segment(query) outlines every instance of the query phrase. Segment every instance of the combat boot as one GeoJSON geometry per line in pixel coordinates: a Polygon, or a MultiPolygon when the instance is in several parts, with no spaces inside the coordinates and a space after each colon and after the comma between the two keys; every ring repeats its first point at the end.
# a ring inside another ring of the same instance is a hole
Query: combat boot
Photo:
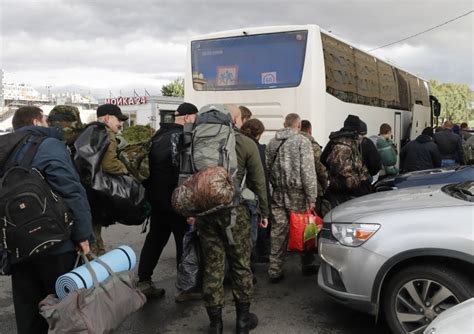
{"type": "Polygon", "coordinates": [[[250,330],[252,330],[256,328],[258,324],[258,317],[254,314],[249,312],[250,307],[250,303],[240,303],[236,302],[236,311],[237,315],[236,322],[236,334],[248,334],[250,330]]]}
{"type": "Polygon", "coordinates": [[[210,321],[209,329],[208,330],[208,334],[222,334],[223,332],[222,310],[222,306],[215,306],[211,307],[206,307],[207,313],[209,317],[210,321]]]}

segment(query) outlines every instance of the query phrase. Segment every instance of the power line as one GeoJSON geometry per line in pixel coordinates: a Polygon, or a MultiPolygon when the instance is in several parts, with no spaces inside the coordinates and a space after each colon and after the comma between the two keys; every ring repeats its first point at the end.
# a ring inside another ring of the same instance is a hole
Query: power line
{"type": "Polygon", "coordinates": [[[473,9],[471,11],[449,20],[442,23],[433,27],[418,33],[402,39],[398,40],[382,46],[372,49],[366,51],[368,52],[374,51],[376,50],[387,47],[400,42],[407,40],[425,33],[445,25],[461,18],[468,15],[473,13],[473,9]]]}

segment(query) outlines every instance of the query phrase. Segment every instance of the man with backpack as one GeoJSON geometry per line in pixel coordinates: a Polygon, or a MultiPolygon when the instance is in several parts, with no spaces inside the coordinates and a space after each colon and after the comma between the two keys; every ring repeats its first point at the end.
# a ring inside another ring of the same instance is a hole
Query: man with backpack
{"type": "Polygon", "coordinates": [[[47,231],[50,225],[59,221],[49,219],[45,226],[44,219],[64,210],[60,205],[64,203],[66,210],[61,218],[69,222],[68,215],[69,211],[73,222],[69,232],[64,233],[64,241],[41,251],[38,247],[34,254],[17,261],[18,251],[11,250],[7,246],[20,242],[24,245],[28,240],[13,240],[7,238],[2,241],[10,252],[12,265],[11,269],[13,297],[18,333],[48,333],[48,324],[38,311],[38,303],[48,295],[54,293],[56,279],[61,275],[73,269],[77,250],[87,254],[89,250],[89,240],[93,239],[90,210],[85,191],[81,184],[66,147],[62,142],[62,131],[55,128],[49,128],[42,110],[31,105],[17,110],[12,118],[14,133],[4,136],[0,145],[1,184],[0,189],[0,211],[5,221],[10,219],[15,223],[11,215],[22,216],[24,220],[36,218],[38,203],[34,203],[31,198],[44,198],[44,203],[49,203],[41,211],[45,218],[30,222],[26,225],[32,235],[42,230],[47,231]],[[27,170],[40,172],[46,183],[43,188],[48,186],[47,194],[37,193],[38,187],[28,186],[27,178],[32,173],[26,174],[22,184],[26,189],[15,189],[16,193],[21,193],[16,202],[2,196],[9,193],[5,187],[13,186],[8,179],[18,164],[27,170]],[[48,202],[49,194],[53,194],[52,201],[48,202]],[[9,137],[19,139],[15,144],[9,137]],[[33,191],[36,195],[30,195],[33,191]]]}
{"type": "MultiPolygon", "coordinates": [[[[286,116],[283,129],[278,130],[267,146],[266,153],[266,162],[271,184],[273,188],[273,193],[271,205],[271,210],[273,217],[271,233],[271,243],[270,264],[268,272],[271,283],[278,283],[283,277],[283,262],[287,247],[289,232],[289,220],[290,212],[303,213],[309,209],[314,210],[317,196],[317,179],[314,161],[314,151],[310,140],[300,133],[301,125],[301,117],[297,114],[291,113],[286,116]]],[[[301,258],[303,275],[312,275],[317,273],[317,268],[314,264],[314,252],[303,252],[301,258]]]]}
{"type": "MultiPolygon", "coordinates": [[[[223,333],[222,310],[224,303],[224,289],[223,285],[226,258],[233,285],[233,292],[236,309],[236,333],[244,334],[255,328],[259,322],[257,316],[249,312],[253,285],[253,276],[250,264],[251,248],[251,228],[249,206],[245,205],[247,200],[253,203],[258,199],[261,218],[261,227],[268,227],[268,213],[265,176],[258,149],[254,141],[238,131],[234,125],[241,124],[241,112],[239,108],[233,108],[229,111],[225,106],[216,104],[204,106],[198,114],[193,132],[192,149],[192,158],[194,169],[197,173],[190,177],[190,181],[197,180],[204,192],[209,191],[215,196],[213,182],[232,183],[230,197],[231,201],[199,213],[197,217],[197,223],[203,255],[204,268],[203,273],[203,289],[205,305],[210,321],[208,333],[223,333]],[[224,171],[224,178],[210,180],[214,177],[206,171],[224,171]]],[[[194,205],[199,207],[207,198],[197,198],[194,205]]],[[[178,204],[174,196],[174,207],[178,204]]],[[[191,223],[196,218],[189,218],[191,223]]],[[[182,186],[187,185],[187,180],[182,186]]]]}
{"type": "MultiPolygon", "coordinates": [[[[365,195],[372,192],[372,188],[370,182],[370,174],[364,162],[362,154],[359,148],[359,135],[361,130],[361,122],[358,116],[353,115],[349,115],[344,122],[343,128],[339,131],[331,133],[329,137],[330,140],[323,151],[321,158],[322,163],[327,167],[329,176],[329,186],[325,194],[326,199],[330,202],[333,208],[340,204],[353,198],[365,195]]],[[[375,148],[375,154],[378,154],[375,148]]]]}
{"type": "MultiPolygon", "coordinates": [[[[162,252],[168,241],[171,234],[174,235],[176,250],[176,262],[179,266],[183,252],[183,239],[188,227],[186,218],[175,212],[171,205],[171,198],[173,190],[177,187],[180,169],[179,158],[179,152],[185,124],[193,124],[198,111],[197,107],[190,103],[182,103],[178,108],[174,123],[161,122],[160,127],[151,140],[152,144],[149,155],[150,177],[146,182],[147,196],[153,209],[150,224],[150,230],[146,238],[141,252],[138,270],[139,288],[147,297],[160,298],[164,296],[166,290],[156,287],[151,279],[162,252]]],[[[199,292],[176,296],[176,302],[203,297],[199,292]]]]}

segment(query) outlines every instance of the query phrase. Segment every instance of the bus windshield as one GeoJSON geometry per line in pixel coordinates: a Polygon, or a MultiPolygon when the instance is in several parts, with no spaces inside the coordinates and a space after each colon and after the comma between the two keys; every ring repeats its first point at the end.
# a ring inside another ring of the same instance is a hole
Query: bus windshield
{"type": "Polygon", "coordinates": [[[302,77],[307,39],[307,31],[294,31],[288,32],[205,40],[191,42],[193,86],[195,90],[202,91],[247,90],[295,87],[299,85],[302,77]]]}

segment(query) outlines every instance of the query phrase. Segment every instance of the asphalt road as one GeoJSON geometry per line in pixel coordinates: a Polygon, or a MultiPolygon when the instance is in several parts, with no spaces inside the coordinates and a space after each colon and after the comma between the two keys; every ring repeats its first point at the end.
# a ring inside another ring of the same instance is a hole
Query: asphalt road
{"type": "MultiPolygon", "coordinates": [[[[260,323],[253,333],[271,334],[284,333],[303,333],[342,334],[351,333],[376,334],[391,333],[383,321],[375,322],[375,318],[346,308],[330,299],[317,287],[316,276],[304,277],[300,274],[299,257],[295,254],[288,254],[285,266],[285,279],[276,285],[267,283],[266,265],[257,265],[256,272],[258,281],[254,289],[254,301],[251,310],[258,315],[260,323]]],[[[143,309],[128,318],[115,333],[206,333],[208,321],[204,306],[201,301],[178,304],[174,302],[176,269],[174,241],[171,237],[158,265],[153,278],[159,286],[167,289],[164,299],[148,302],[143,309]]],[[[108,227],[103,234],[109,248],[123,244],[129,245],[139,254],[145,235],[140,233],[141,227],[117,226],[108,227]]],[[[0,276],[0,334],[16,333],[16,328],[12,303],[10,278],[0,276]]],[[[224,311],[224,333],[235,333],[235,314],[230,287],[226,287],[226,305],[224,311]]]]}

